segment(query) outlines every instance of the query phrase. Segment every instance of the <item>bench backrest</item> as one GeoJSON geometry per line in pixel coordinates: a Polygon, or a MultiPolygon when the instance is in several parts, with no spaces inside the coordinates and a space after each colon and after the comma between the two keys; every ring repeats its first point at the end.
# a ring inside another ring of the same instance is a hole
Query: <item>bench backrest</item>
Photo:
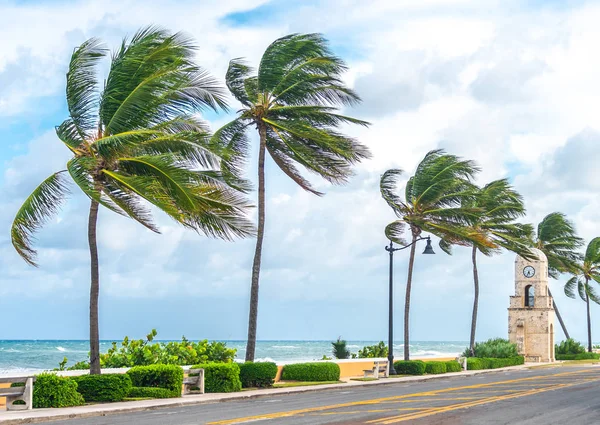
{"type": "Polygon", "coordinates": [[[36,379],[35,376],[30,376],[28,377],[11,377],[13,378],[8,377],[4,378],[0,377],[0,383],[26,383],[29,378],[32,378],[34,383],[36,379]]]}

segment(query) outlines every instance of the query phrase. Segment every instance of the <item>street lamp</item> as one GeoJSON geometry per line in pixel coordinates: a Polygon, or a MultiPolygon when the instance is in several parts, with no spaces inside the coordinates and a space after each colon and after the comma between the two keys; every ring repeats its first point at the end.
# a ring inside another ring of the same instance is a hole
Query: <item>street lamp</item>
{"type": "Polygon", "coordinates": [[[389,323],[388,346],[389,375],[397,375],[396,371],[393,365],[393,291],[393,253],[407,248],[419,241],[424,240],[428,240],[423,254],[435,254],[431,245],[431,238],[428,236],[419,238],[410,244],[395,249],[391,240],[389,246],[385,246],[385,250],[389,252],[389,256],[390,260],[389,265],[389,323]]]}

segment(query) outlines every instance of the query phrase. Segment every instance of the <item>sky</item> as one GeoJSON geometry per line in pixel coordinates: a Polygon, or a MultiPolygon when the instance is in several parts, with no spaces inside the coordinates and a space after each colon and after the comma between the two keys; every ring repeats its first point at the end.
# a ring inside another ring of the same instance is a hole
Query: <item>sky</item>
{"type": "MultiPolygon", "coordinates": [[[[363,103],[342,112],[371,122],[369,129],[348,127],[343,130],[371,148],[373,158],[357,166],[347,186],[335,187],[310,176],[311,181],[327,195],[320,198],[300,190],[268,160],[267,167],[267,214],[258,322],[259,340],[333,340],[340,336],[349,340],[383,340],[387,338],[388,258],[383,228],[396,217],[379,195],[379,177],[386,169],[401,168],[410,176],[427,151],[438,148],[476,161],[483,169],[476,180],[480,185],[505,176],[526,199],[527,222],[537,223],[548,213],[559,210],[569,216],[586,242],[598,235],[600,174],[597,164],[600,147],[598,113],[600,57],[594,54],[600,34],[600,2],[582,1],[502,0],[371,0],[323,0],[115,1],[0,1],[0,199],[0,339],[88,339],[89,257],[86,228],[89,200],[75,190],[61,212],[38,234],[39,268],[28,267],[11,246],[9,231],[15,212],[40,181],[64,166],[70,155],[53,131],[68,115],[64,98],[66,69],[73,49],[90,37],[99,37],[113,49],[140,27],[155,24],[193,36],[198,46],[197,62],[222,81],[230,59],[240,57],[257,66],[264,49],[275,39],[290,33],[323,32],[335,53],[347,61],[349,68],[343,79],[361,95],[363,103]]],[[[162,234],[154,234],[135,222],[101,210],[98,227],[101,283],[100,298],[100,338],[142,337],[155,327],[160,338],[246,339],[253,239],[225,243],[185,230],[160,213],[156,215],[162,234]]],[[[437,255],[416,257],[411,308],[411,337],[415,340],[468,340],[473,294],[470,249],[458,247],[450,258],[434,243],[437,255]]],[[[507,253],[489,258],[479,257],[481,288],[477,340],[507,336],[507,307],[514,290],[514,254],[507,253]]],[[[580,340],[586,339],[585,303],[563,296],[564,278],[549,283],[571,335],[580,340]]],[[[395,339],[401,341],[408,251],[395,253],[395,339]]],[[[214,131],[229,120],[231,114],[205,114],[214,131]]],[[[256,181],[256,154],[248,164],[247,175],[256,181]]],[[[600,317],[600,306],[592,305],[592,318],[600,317]]],[[[600,327],[593,325],[594,340],[600,340],[600,327]]],[[[557,323],[557,340],[564,338],[557,323]]]]}

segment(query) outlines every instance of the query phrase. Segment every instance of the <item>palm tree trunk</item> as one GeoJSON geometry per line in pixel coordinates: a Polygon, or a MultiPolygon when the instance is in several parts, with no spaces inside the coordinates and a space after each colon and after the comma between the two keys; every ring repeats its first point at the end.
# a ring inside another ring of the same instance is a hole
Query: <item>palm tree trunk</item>
{"type": "Polygon", "coordinates": [[[410,300],[412,282],[412,278],[414,262],[417,235],[413,231],[412,244],[410,252],[408,272],[406,291],[405,299],[404,322],[404,360],[406,361],[410,360],[409,347],[409,322],[410,300]]]}
{"type": "Polygon", "coordinates": [[[101,374],[99,352],[99,320],[98,309],[99,287],[99,267],[97,243],[96,232],[99,203],[93,200],[91,202],[88,225],[88,236],[91,264],[90,308],[90,374],[101,374]]]}
{"type": "Polygon", "coordinates": [[[259,295],[259,277],[261,265],[262,247],[263,243],[265,220],[265,175],[264,171],[266,142],[266,126],[261,121],[258,125],[260,139],[258,167],[258,221],[257,238],[252,273],[250,303],[249,319],[247,343],[245,361],[254,361],[256,344],[257,330],[258,299],[259,295]]]}
{"type": "Polygon", "coordinates": [[[475,355],[474,351],[475,341],[476,328],[478,309],[479,287],[479,282],[477,266],[476,259],[477,251],[477,247],[473,245],[472,256],[473,269],[474,287],[474,301],[472,314],[472,318],[470,340],[470,348],[471,356],[475,355]]]}
{"type": "Polygon", "coordinates": [[[592,353],[592,346],[591,325],[591,321],[590,306],[588,290],[588,285],[589,279],[586,278],[585,288],[586,294],[587,316],[587,320],[588,342],[588,352],[592,353]]]}
{"type": "Polygon", "coordinates": [[[562,316],[561,316],[557,306],[551,292],[549,287],[548,289],[548,293],[550,297],[552,297],[553,308],[554,308],[556,315],[561,326],[561,327],[566,339],[570,339],[570,336],[563,321],[562,316]]]}

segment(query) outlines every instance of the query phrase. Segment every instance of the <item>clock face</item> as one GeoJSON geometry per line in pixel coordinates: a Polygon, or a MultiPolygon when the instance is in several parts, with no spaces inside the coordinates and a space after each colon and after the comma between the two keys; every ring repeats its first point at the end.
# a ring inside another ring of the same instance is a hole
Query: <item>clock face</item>
{"type": "Polygon", "coordinates": [[[531,278],[535,275],[535,269],[531,266],[526,266],[523,270],[524,277],[531,278]]]}

